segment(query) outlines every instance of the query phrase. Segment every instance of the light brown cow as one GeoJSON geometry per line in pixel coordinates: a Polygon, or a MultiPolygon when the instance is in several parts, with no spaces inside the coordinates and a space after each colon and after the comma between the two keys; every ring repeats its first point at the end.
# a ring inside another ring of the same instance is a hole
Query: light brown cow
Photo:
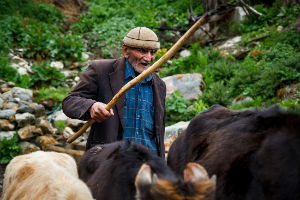
{"type": "Polygon", "coordinates": [[[76,163],[72,157],[62,153],[38,151],[33,153],[23,155],[15,157],[9,164],[6,169],[4,177],[3,193],[1,199],[4,200],[47,200],[93,200],[92,196],[88,188],[85,183],[78,179],[77,167],[76,163]]]}

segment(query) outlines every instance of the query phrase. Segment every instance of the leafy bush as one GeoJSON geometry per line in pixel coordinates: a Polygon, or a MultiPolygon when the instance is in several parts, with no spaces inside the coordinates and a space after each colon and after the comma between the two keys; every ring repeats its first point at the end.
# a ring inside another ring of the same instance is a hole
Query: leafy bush
{"type": "Polygon", "coordinates": [[[50,66],[51,65],[47,62],[42,62],[44,63],[36,63],[31,66],[31,68],[33,71],[34,72],[30,78],[32,85],[39,86],[45,86],[50,84],[50,85],[54,86],[58,86],[65,82],[65,78],[64,74],[55,68],[50,66]]]}
{"type": "Polygon", "coordinates": [[[67,126],[64,121],[60,120],[54,122],[55,124],[55,126],[59,131],[63,131],[67,126]]]}
{"type": "Polygon", "coordinates": [[[225,106],[229,104],[230,104],[230,93],[229,88],[224,85],[224,81],[219,81],[211,84],[209,88],[206,88],[206,89],[201,98],[204,102],[211,106],[217,104],[223,105],[225,106]]]}
{"type": "Polygon", "coordinates": [[[297,92],[297,97],[294,99],[290,99],[284,100],[278,103],[279,106],[284,109],[289,111],[293,111],[297,113],[299,113],[300,111],[300,92],[297,92]]]}
{"type": "Polygon", "coordinates": [[[24,37],[20,42],[20,46],[25,49],[24,56],[28,58],[34,58],[38,59],[43,58],[54,60],[70,60],[72,61],[81,59],[81,55],[85,48],[82,38],[78,35],[74,35],[71,33],[64,34],[60,33],[61,30],[55,26],[49,26],[48,24],[41,22],[35,22],[37,23],[27,25],[24,30],[24,37]]]}
{"type": "Polygon", "coordinates": [[[182,95],[181,95],[179,91],[175,91],[171,97],[172,98],[166,99],[165,105],[166,113],[167,113],[166,118],[166,126],[173,124],[180,121],[187,121],[191,119],[194,115],[193,111],[188,109],[188,108],[191,104],[191,102],[187,100],[186,101],[182,95]]]}
{"type": "Polygon", "coordinates": [[[62,102],[62,101],[71,90],[70,88],[61,87],[57,88],[53,88],[41,87],[35,94],[35,101],[38,102],[49,99],[53,99],[59,101],[57,102],[62,102]]]}
{"type": "Polygon", "coordinates": [[[2,79],[8,82],[10,81],[16,83],[16,87],[17,86],[25,88],[29,88],[31,86],[30,79],[27,75],[20,75],[15,68],[9,66],[10,58],[5,53],[1,53],[0,51],[0,79],[2,79]]]}
{"type": "Polygon", "coordinates": [[[18,145],[18,140],[19,142],[18,135],[16,134],[14,134],[13,138],[9,139],[8,140],[5,136],[4,138],[1,142],[0,140],[0,163],[3,164],[7,164],[16,156],[22,154],[22,150],[21,146],[18,145]]]}

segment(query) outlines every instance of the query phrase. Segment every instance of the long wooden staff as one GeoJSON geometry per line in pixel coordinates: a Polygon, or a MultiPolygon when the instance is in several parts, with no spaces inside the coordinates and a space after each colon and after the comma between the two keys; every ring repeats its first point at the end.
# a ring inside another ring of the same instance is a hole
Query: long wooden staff
{"type": "MultiPolygon", "coordinates": [[[[208,14],[205,14],[174,44],[170,50],[168,51],[158,60],[151,66],[147,69],[142,72],[142,73],[122,87],[120,90],[106,106],[105,108],[109,111],[116,103],[122,95],[132,87],[139,83],[163,64],[173,56],[181,47],[188,38],[199,28],[202,23],[206,21],[207,15],[208,14]]],[[[67,142],[70,143],[72,142],[85,132],[86,129],[96,121],[92,119],[85,123],[81,129],[69,138],[68,138],[67,142]]]]}

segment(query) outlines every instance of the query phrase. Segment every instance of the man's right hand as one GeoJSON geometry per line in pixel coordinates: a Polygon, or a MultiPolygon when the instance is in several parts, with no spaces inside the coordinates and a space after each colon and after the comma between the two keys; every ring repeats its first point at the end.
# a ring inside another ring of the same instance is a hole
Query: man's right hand
{"type": "Polygon", "coordinates": [[[109,117],[114,115],[113,110],[114,109],[110,109],[110,111],[107,111],[105,107],[106,107],[106,104],[99,102],[94,103],[91,107],[90,110],[90,112],[91,118],[95,120],[95,121],[100,123],[101,122],[108,118],[109,117]]]}

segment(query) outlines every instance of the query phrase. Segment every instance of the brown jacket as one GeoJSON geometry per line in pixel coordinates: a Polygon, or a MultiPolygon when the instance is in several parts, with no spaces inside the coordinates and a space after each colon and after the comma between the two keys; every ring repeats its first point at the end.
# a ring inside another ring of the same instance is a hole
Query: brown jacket
{"type": "MultiPolygon", "coordinates": [[[[109,103],[113,97],[123,86],[125,81],[125,57],[117,59],[109,59],[93,61],[89,66],[82,74],[80,80],[73,91],[69,93],[62,103],[63,110],[67,117],[84,120],[89,120],[90,116],[89,109],[93,103],[97,102],[109,103]]],[[[92,125],[86,147],[88,149],[97,144],[111,143],[122,139],[124,123],[124,109],[125,99],[123,95],[113,108],[115,115],[109,118],[100,123],[95,123],[92,125]]],[[[166,92],[166,87],[163,81],[154,73],[152,74],[153,80],[153,100],[155,112],[154,117],[154,127],[155,132],[154,134],[158,150],[160,156],[164,158],[164,134],[165,112],[164,108],[166,92]]]]}

